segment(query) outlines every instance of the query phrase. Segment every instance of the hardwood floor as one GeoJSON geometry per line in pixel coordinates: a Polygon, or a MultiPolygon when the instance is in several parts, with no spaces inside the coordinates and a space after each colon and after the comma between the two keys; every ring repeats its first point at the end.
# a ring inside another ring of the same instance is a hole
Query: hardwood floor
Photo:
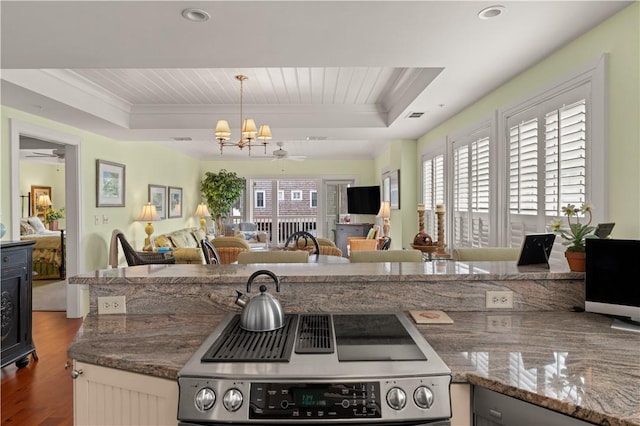
{"type": "Polygon", "coordinates": [[[39,360],[35,362],[30,355],[30,364],[19,370],[13,362],[2,369],[1,398],[2,425],[13,425],[68,426],[73,424],[73,385],[69,370],[63,369],[67,359],[66,350],[82,323],[82,319],[66,319],[66,312],[33,312],[33,340],[39,360]]]}

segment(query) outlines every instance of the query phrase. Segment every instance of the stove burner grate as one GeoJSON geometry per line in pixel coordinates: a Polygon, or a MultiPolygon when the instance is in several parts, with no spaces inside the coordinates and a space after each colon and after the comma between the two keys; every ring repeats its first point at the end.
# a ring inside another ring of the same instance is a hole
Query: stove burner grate
{"type": "Polygon", "coordinates": [[[202,362],[243,362],[247,361],[278,362],[289,362],[294,342],[295,320],[297,316],[293,315],[285,316],[284,320],[285,324],[282,328],[272,331],[262,332],[248,331],[240,328],[240,315],[235,315],[218,338],[201,359],[202,362]]]}
{"type": "Polygon", "coordinates": [[[296,342],[295,353],[314,354],[334,353],[333,338],[330,315],[324,314],[317,315],[301,315],[300,320],[300,325],[296,342]]]}

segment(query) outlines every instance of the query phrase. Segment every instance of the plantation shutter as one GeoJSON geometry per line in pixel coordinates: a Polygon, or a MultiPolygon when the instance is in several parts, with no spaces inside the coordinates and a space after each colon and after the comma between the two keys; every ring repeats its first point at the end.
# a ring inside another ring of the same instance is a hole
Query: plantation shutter
{"type": "MultiPolygon", "coordinates": [[[[512,246],[520,246],[526,234],[548,232],[547,225],[554,219],[562,215],[561,208],[570,203],[579,205],[586,200],[588,106],[585,93],[586,87],[581,86],[560,94],[512,116],[507,118],[507,125],[509,133],[509,224],[512,246]]],[[[558,257],[562,255],[563,250],[556,248],[552,253],[552,257],[558,257]]],[[[556,246],[561,243],[556,237],[556,246]]]]}
{"type": "Polygon", "coordinates": [[[423,159],[423,202],[425,206],[425,232],[431,236],[435,242],[437,234],[437,218],[435,212],[436,204],[444,204],[444,193],[445,189],[444,172],[444,154],[439,154],[432,157],[423,159]]]}
{"type": "Polygon", "coordinates": [[[453,187],[453,245],[459,247],[481,247],[489,245],[489,234],[490,230],[489,221],[490,191],[490,149],[489,127],[453,143],[453,174],[454,178],[453,187]]]}

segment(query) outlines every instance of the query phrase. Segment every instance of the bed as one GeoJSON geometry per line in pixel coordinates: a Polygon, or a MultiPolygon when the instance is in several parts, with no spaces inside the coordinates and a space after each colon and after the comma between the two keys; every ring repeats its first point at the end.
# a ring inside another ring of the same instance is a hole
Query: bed
{"type": "Polygon", "coordinates": [[[33,280],[47,280],[58,279],[62,280],[66,278],[65,271],[65,247],[66,241],[64,230],[54,231],[47,230],[37,216],[33,216],[25,219],[21,219],[20,226],[21,240],[36,240],[33,249],[33,280]]]}

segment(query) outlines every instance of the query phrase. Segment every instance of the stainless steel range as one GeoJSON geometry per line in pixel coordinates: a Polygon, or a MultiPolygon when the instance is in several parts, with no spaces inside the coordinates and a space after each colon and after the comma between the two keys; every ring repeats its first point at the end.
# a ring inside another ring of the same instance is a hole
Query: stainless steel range
{"type": "Polygon", "coordinates": [[[240,314],[229,314],[206,340],[178,374],[179,394],[178,419],[181,425],[262,424],[307,424],[450,425],[451,411],[450,392],[451,372],[405,314],[394,314],[299,314],[285,315],[285,326],[275,331],[259,332],[246,331],[240,327],[240,314]]]}

